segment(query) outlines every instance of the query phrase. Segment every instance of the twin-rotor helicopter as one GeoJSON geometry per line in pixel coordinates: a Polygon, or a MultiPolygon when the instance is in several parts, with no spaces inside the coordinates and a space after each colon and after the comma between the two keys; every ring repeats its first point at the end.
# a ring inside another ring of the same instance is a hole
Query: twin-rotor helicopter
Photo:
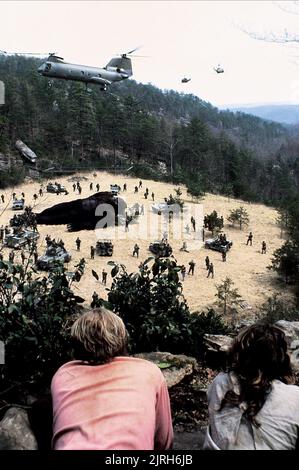
{"type": "MultiPolygon", "coordinates": [[[[50,53],[46,60],[37,70],[38,73],[45,77],[82,82],[86,84],[95,84],[100,85],[101,90],[106,91],[108,86],[113,83],[122,81],[132,76],[132,63],[129,56],[140,47],[126,53],[121,54],[117,57],[112,58],[107,65],[101,68],[75,64],[65,62],[63,58],[58,56],[54,53],[50,53]]],[[[0,51],[1,54],[15,55],[31,55],[36,56],[42,54],[26,53],[8,53],[4,51],[0,51]]]]}

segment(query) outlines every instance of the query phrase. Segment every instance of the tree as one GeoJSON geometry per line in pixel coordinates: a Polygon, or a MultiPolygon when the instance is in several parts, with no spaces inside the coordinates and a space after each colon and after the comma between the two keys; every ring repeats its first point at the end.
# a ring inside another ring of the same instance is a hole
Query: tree
{"type": "Polygon", "coordinates": [[[215,229],[221,230],[223,227],[223,217],[218,217],[218,215],[216,211],[215,210],[210,214],[206,215],[204,218],[204,227],[208,229],[208,230],[212,232],[212,236],[214,233],[215,229]]]}
{"type": "Polygon", "coordinates": [[[228,306],[232,306],[233,304],[238,305],[242,300],[237,288],[233,288],[234,283],[231,278],[227,277],[226,278],[221,284],[217,285],[216,284],[217,291],[216,296],[219,300],[218,299],[218,304],[222,309],[223,307],[223,315],[225,316],[227,312],[227,308],[228,306]]]}
{"type": "Polygon", "coordinates": [[[273,269],[279,273],[283,275],[286,283],[290,282],[292,280],[298,279],[299,273],[299,248],[297,244],[292,241],[287,241],[282,247],[278,249],[273,253],[272,264],[268,269],[273,269]]]}
{"type": "Polygon", "coordinates": [[[233,224],[238,223],[241,230],[244,225],[247,226],[249,225],[249,215],[246,209],[242,206],[239,207],[239,208],[231,210],[227,220],[233,224]]]}

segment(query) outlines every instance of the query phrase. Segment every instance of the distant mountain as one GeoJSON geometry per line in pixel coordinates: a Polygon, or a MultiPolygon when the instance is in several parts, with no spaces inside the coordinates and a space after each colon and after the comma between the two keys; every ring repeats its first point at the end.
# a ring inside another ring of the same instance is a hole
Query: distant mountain
{"type": "Polygon", "coordinates": [[[299,105],[283,104],[268,104],[270,105],[246,106],[228,106],[224,109],[228,109],[234,112],[242,112],[248,114],[253,115],[266,120],[276,122],[287,125],[293,125],[299,123],[299,105]]]}

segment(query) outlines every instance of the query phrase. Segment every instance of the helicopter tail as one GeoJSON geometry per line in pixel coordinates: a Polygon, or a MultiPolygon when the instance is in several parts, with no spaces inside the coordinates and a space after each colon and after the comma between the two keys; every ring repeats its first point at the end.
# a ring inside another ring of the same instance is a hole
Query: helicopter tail
{"type": "Polygon", "coordinates": [[[122,57],[116,58],[111,59],[105,68],[112,71],[116,71],[125,75],[123,78],[127,78],[131,76],[132,76],[133,72],[132,71],[132,64],[131,59],[127,57],[126,57],[124,53],[122,57]]]}

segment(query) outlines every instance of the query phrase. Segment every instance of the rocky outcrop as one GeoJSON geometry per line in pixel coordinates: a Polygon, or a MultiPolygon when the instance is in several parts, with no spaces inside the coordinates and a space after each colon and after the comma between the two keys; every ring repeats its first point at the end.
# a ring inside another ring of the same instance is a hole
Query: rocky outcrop
{"type": "Polygon", "coordinates": [[[174,355],[170,353],[164,352],[153,352],[149,353],[143,353],[137,354],[133,357],[141,358],[147,360],[156,364],[161,370],[165,378],[168,388],[170,388],[176,385],[182,381],[186,376],[191,375],[195,371],[197,364],[196,359],[183,355],[174,355]]]}
{"type": "Polygon", "coordinates": [[[222,352],[226,353],[229,349],[231,345],[232,341],[232,338],[228,336],[223,335],[219,335],[205,334],[204,337],[204,344],[206,345],[207,349],[216,352],[222,352]]]}
{"type": "Polygon", "coordinates": [[[299,373],[299,322],[295,321],[293,322],[281,320],[276,323],[277,327],[278,326],[284,331],[288,345],[288,350],[291,360],[291,364],[296,373],[299,373]]]}
{"type": "Polygon", "coordinates": [[[12,406],[5,414],[0,424],[0,450],[37,450],[37,443],[33,433],[30,426],[27,413],[24,409],[13,407],[12,406]]]}

